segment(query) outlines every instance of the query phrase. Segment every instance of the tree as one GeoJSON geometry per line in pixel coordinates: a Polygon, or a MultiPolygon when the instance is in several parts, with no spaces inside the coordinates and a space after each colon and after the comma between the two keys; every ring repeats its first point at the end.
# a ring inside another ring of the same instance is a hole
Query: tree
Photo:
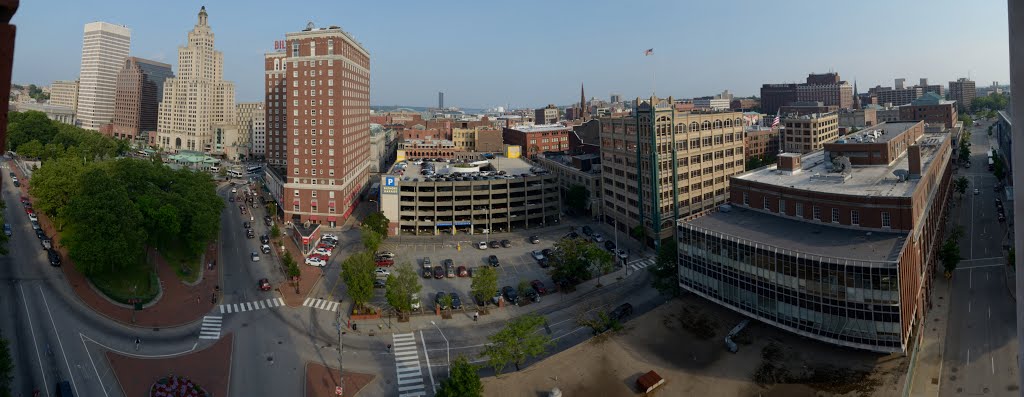
{"type": "Polygon", "coordinates": [[[525,280],[520,280],[518,284],[517,285],[517,291],[520,297],[521,296],[525,296],[527,292],[527,291],[532,290],[532,286],[525,280]]]}
{"type": "Polygon", "coordinates": [[[436,396],[439,397],[479,397],[483,396],[483,387],[476,366],[470,363],[465,357],[460,355],[449,364],[450,370],[450,376],[441,382],[441,386],[438,390],[436,396]]]}
{"type": "Polygon", "coordinates": [[[369,229],[361,229],[361,238],[364,246],[368,251],[372,252],[376,252],[381,244],[383,239],[381,235],[374,231],[369,229]]]}
{"type": "Polygon", "coordinates": [[[678,296],[682,293],[679,284],[677,257],[678,259],[677,244],[676,239],[670,239],[669,241],[661,245],[658,249],[656,260],[653,266],[648,267],[648,271],[652,273],[652,286],[663,294],[671,296],[678,296]]]}
{"type": "Polygon", "coordinates": [[[374,212],[369,215],[362,222],[363,226],[379,234],[383,240],[387,238],[390,221],[387,217],[384,216],[383,212],[374,212]]]}
{"type": "Polygon", "coordinates": [[[552,273],[552,278],[560,281],[564,284],[571,287],[591,278],[594,270],[603,270],[605,265],[610,266],[614,265],[611,254],[603,250],[591,241],[577,238],[565,238],[555,242],[552,263],[555,269],[552,273]]]}
{"type": "MultiPolygon", "coordinates": [[[[5,397],[10,397],[13,378],[13,374],[15,366],[13,360],[9,347],[9,342],[6,338],[0,337],[0,396],[5,397]]],[[[477,384],[479,384],[479,379],[477,379],[477,384]]],[[[454,366],[453,368],[453,375],[454,373],[454,366]]]]}
{"type": "Polygon", "coordinates": [[[959,160],[964,163],[969,162],[971,153],[969,144],[961,143],[959,151],[959,160]]]}
{"type": "Polygon", "coordinates": [[[961,194],[961,199],[966,192],[969,184],[967,177],[961,176],[954,181],[954,187],[957,192],[961,194]]]}
{"type": "Polygon", "coordinates": [[[945,276],[950,277],[953,271],[955,271],[961,259],[960,254],[960,250],[958,240],[951,237],[949,237],[940,249],[940,260],[944,263],[945,276]]]}
{"type": "Polygon", "coordinates": [[[144,255],[144,244],[147,239],[147,233],[142,224],[142,215],[132,201],[123,183],[113,178],[101,169],[92,169],[85,172],[80,179],[78,189],[80,193],[71,200],[67,209],[68,229],[65,234],[64,245],[69,249],[69,255],[83,274],[88,275],[130,268],[140,263],[144,255]]]}
{"type": "Polygon", "coordinates": [[[597,273],[597,286],[600,287],[602,285],[600,279],[601,276],[610,272],[614,267],[616,256],[610,252],[599,248],[595,245],[591,245],[594,247],[587,252],[587,257],[591,265],[592,270],[597,273]]]}
{"type": "Polygon", "coordinates": [[[225,178],[227,175],[227,168],[225,167],[220,167],[218,171],[218,176],[222,178],[225,178]]]}
{"type": "Polygon", "coordinates": [[[482,352],[481,357],[487,357],[489,365],[499,374],[510,363],[515,365],[517,372],[527,358],[542,355],[553,342],[546,334],[535,331],[547,321],[542,316],[535,314],[528,314],[509,321],[503,329],[489,337],[490,343],[482,352]]]}
{"type": "Polygon", "coordinates": [[[276,223],[271,227],[270,232],[270,237],[276,239],[280,237],[281,233],[280,229],[276,223]]]}
{"type": "Polygon", "coordinates": [[[474,273],[471,282],[471,295],[478,304],[484,304],[498,289],[498,276],[496,271],[492,267],[487,266],[478,268],[474,273]]]}
{"type": "Polygon", "coordinates": [[[576,210],[581,213],[585,211],[590,194],[584,186],[576,184],[573,184],[566,193],[566,205],[571,208],[576,210]]]}
{"type": "Polygon", "coordinates": [[[451,310],[453,305],[454,300],[451,294],[444,294],[440,299],[440,304],[444,309],[450,313],[451,310]]]}
{"type": "Polygon", "coordinates": [[[413,295],[417,294],[421,291],[422,287],[419,280],[419,276],[411,264],[405,262],[396,266],[393,271],[391,276],[387,278],[385,285],[386,288],[385,295],[388,304],[401,313],[409,313],[412,309],[413,295]]]}
{"type": "Polygon", "coordinates": [[[59,231],[63,229],[67,207],[73,198],[79,195],[79,187],[78,180],[83,172],[92,166],[90,165],[83,166],[80,159],[63,157],[49,162],[33,173],[32,182],[29,189],[32,196],[36,198],[35,205],[36,210],[46,214],[55,224],[59,231]]]}
{"type": "Polygon", "coordinates": [[[1005,176],[1005,166],[998,154],[994,154],[992,157],[993,163],[993,174],[997,179],[997,181],[1002,181],[1005,176]]]}
{"type": "Polygon", "coordinates": [[[353,255],[342,262],[342,277],[348,288],[348,292],[357,310],[364,307],[373,295],[374,271],[376,267],[372,253],[368,252],[361,252],[353,255]]]}
{"type": "Polygon", "coordinates": [[[269,201],[266,205],[268,214],[273,217],[277,215],[277,210],[278,210],[276,202],[272,201],[269,201]]]}
{"type": "Polygon", "coordinates": [[[958,119],[963,123],[966,128],[970,128],[973,124],[973,118],[969,115],[964,113],[960,113],[958,119]]]}
{"type": "Polygon", "coordinates": [[[286,270],[288,278],[294,278],[300,276],[301,272],[299,268],[297,263],[289,251],[285,251],[285,252],[282,258],[282,263],[286,270]]]}
{"type": "Polygon", "coordinates": [[[44,155],[45,151],[44,146],[40,141],[36,140],[32,140],[24,144],[19,147],[18,154],[26,158],[40,158],[44,155]]]}
{"type": "Polygon", "coordinates": [[[754,156],[747,160],[745,167],[745,170],[749,171],[754,169],[759,168],[764,165],[760,157],[758,156],[754,156]]]}

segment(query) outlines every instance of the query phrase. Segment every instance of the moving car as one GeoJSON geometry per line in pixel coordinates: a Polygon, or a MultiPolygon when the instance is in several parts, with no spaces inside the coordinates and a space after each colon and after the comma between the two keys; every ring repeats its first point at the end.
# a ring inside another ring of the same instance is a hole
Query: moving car
{"type": "Polygon", "coordinates": [[[254,239],[255,237],[255,232],[251,229],[247,229],[246,236],[250,239],[254,239]]]}
{"type": "Polygon", "coordinates": [[[386,280],[383,278],[376,278],[374,281],[374,288],[385,288],[386,286],[386,280]]]}
{"type": "Polygon", "coordinates": [[[252,262],[256,262],[260,261],[260,256],[258,252],[252,252],[251,255],[251,260],[252,262]]]}
{"type": "Polygon", "coordinates": [[[510,240],[504,239],[506,240],[501,240],[500,245],[505,248],[510,248],[512,245],[510,240]]]}
{"type": "Polygon", "coordinates": [[[976,188],[974,189],[973,190],[974,195],[978,195],[980,194],[980,190],[976,188]]]}
{"type": "Polygon", "coordinates": [[[265,254],[270,254],[272,250],[269,244],[263,244],[261,247],[261,251],[265,254]]]}
{"type": "Polygon", "coordinates": [[[246,221],[243,221],[243,225],[242,223],[244,229],[250,229],[251,227],[251,226],[250,222],[246,221]]]}
{"type": "Polygon", "coordinates": [[[263,278],[258,280],[258,289],[261,291],[269,291],[273,288],[272,287],[267,278],[263,278]]]}
{"type": "Polygon", "coordinates": [[[490,255],[488,258],[488,262],[492,267],[496,267],[500,266],[500,263],[496,255],[490,255]]]}
{"type": "Polygon", "coordinates": [[[604,246],[607,250],[612,251],[616,250],[616,246],[614,242],[610,240],[604,242],[604,246]]]}
{"type": "Polygon", "coordinates": [[[609,313],[609,317],[617,321],[620,321],[624,318],[632,314],[633,308],[630,303],[623,303],[614,309],[609,313]]]}
{"type": "Polygon", "coordinates": [[[530,243],[535,244],[539,244],[540,242],[540,240],[538,236],[530,236],[529,239],[530,243]]]}
{"type": "Polygon", "coordinates": [[[268,235],[265,234],[260,236],[260,242],[263,244],[269,244],[269,242],[270,240],[268,235]]]}
{"type": "Polygon", "coordinates": [[[10,224],[6,224],[5,222],[4,227],[4,234],[9,237],[12,236],[12,229],[10,224]]]}
{"type": "Polygon", "coordinates": [[[443,267],[439,266],[434,266],[432,272],[433,270],[433,277],[436,279],[441,279],[445,277],[445,272],[443,267]]]}
{"type": "Polygon", "coordinates": [[[533,289],[539,294],[542,295],[546,295],[548,292],[545,286],[542,281],[538,280],[533,280],[530,284],[533,289]]]}
{"type": "Polygon", "coordinates": [[[482,250],[486,250],[488,247],[487,243],[482,241],[477,244],[477,248],[482,250]]]}
{"type": "Polygon", "coordinates": [[[229,202],[234,202],[235,200],[234,196],[229,196],[229,202]]]}

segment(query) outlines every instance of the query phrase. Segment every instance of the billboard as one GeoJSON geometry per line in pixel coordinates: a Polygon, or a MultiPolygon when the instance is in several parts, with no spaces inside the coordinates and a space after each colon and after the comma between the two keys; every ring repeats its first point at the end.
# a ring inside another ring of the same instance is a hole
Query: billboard
{"type": "Polygon", "coordinates": [[[383,175],[382,177],[380,194],[398,195],[397,177],[392,175],[383,175]]]}

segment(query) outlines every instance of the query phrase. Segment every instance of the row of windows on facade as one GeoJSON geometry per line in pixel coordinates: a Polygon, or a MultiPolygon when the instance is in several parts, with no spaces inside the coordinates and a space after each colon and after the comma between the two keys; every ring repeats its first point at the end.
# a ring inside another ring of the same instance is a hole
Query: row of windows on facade
{"type": "MultiPolygon", "coordinates": [[[[850,225],[860,226],[860,214],[859,210],[849,210],[850,225]]],[[[891,227],[891,214],[887,211],[882,211],[880,216],[882,227],[891,227]]],[[[795,205],[795,212],[791,215],[793,216],[806,218],[803,203],[797,202],[795,205]]],[[[840,208],[831,208],[830,217],[832,223],[840,223],[840,208]]],[[[822,208],[819,206],[812,206],[812,219],[822,221],[822,208]]],[[[778,206],[779,213],[785,215],[786,213],[786,199],[779,199],[778,206]]],[[[762,209],[771,211],[770,200],[768,197],[763,197],[762,209]]],[[[743,191],[743,204],[749,207],[749,193],[743,191]]]]}
{"type": "MultiPolygon", "coordinates": [[[[675,150],[687,150],[716,145],[721,145],[726,143],[741,142],[743,138],[742,133],[736,133],[734,134],[721,134],[699,138],[694,138],[687,140],[674,141],[675,150]]],[[[604,148],[621,150],[625,149],[632,150],[636,150],[636,145],[634,142],[608,138],[602,138],[602,147],[604,148]]],[[[671,150],[673,143],[666,142],[658,145],[659,152],[667,152],[671,150]]],[[[646,148],[650,145],[645,142],[643,147],[646,148]]]]}

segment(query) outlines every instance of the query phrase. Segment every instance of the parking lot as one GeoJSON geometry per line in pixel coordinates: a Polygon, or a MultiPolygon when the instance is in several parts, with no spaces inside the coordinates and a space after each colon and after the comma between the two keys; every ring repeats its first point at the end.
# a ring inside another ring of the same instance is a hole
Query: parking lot
{"type": "MultiPolygon", "coordinates": [[[[432,311],[434,297],[438,291],[459,293],[464,306],[472,302],[470,294],[472,278],[468,277],[423,278],[421,264],[424,257],[430,258],[433,266],[442,266],[444,259],[452,259],[455,267],[462,266],[473,268],[488,266],[488,256],[496,255],[501,265],[495,268],[498,275],[498,289],[508,285],[516,289],[521,281],[530,282],[534,280],[542,281],[550,293],[555,287],[548,272],[553,268],[542,268],[531,255],[531,251],[552,248],[557,240],[569,232],[570,225],[565,224],[559,226],[490,235],[455,235],[420,237],[393,237],[385,241],[381,249],[395,254],[395,264],[410,263],[420,276],[422,288],[420,295],[423,310],[432,311]],[[511,247],[479,249],[477,245],[482,241],[500,241],[506,239],[511,242],[511,247]],[[530,244],[529,237],[535,235],[540,238],[539,244],[530,244]]],[[[618,240],[631,251],[636,250],[639,244],[620,235],[618,240]]],[[[383,289],[378,289],[372,302],[386,306],[383,289]]],[[[607,238],[611,237],[599,225],[587,223],[607,238]]],[[[637,259],[639,255],[634,253],[629,260],[637,259]]]]}

